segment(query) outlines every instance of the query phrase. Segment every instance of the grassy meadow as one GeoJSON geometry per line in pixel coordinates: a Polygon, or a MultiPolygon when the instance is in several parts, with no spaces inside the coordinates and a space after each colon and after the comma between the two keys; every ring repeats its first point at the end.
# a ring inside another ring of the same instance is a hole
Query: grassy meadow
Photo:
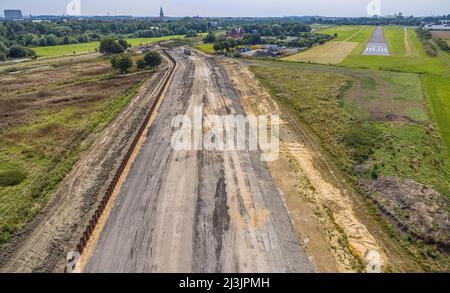
{"type": "MultiPolygon", "coordinates": [[[[36,52],[39,57],[54,57],[72,55],[80,54],[89,53],[95,52],[99,47],[100,42],[96,41],[97,42],[91,42],[78,44],[74,44],[53,46],[37,47],[33,48],[36,52]]],[[[138,46],[146,44],[175,39],[180,38],[184,38],[184,35],[176,35],[172,36],[169,36],[153,38],[131,38],[126,40],[133,46],[138,46]]]]}

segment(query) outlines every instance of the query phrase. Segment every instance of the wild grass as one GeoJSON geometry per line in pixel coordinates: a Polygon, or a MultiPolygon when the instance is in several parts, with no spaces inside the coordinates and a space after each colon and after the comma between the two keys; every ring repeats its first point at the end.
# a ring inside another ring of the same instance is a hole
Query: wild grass
{"type": "MultiPolygon", "coordinates": [[[[98,92],[91,92],[93,99],[80,99],[79,102],[66,105],[56,105],[33,109],[31,115],[32,119],[24,119],[21,125],[3,129],[0,133],[0,181],[8,184],[0,184],[0,247],[9,241],[14,233],[20,229],[38,213],[47,203],[50,197],[78,160],[81,153],[89,147],[91,142],[87,139],[91,134],[100,132],[111,123],[120,112],[136,94],[147,75],[132,77],[114,77],[115,86],[113,91],[106,92],[102,85],[107,85],[110,81],[99,81],[99,76],[91,74],[90,79],[84,78],[81,86],[98,92]]],[[[60,95],[69,94],[77,81],[75,80],[59,88],[60,95]]],[[[72,70],[73,64],[57,70],[72,70]]],[[[40,89],[45,89],[47,85],[43,82],[40,89]]]]}

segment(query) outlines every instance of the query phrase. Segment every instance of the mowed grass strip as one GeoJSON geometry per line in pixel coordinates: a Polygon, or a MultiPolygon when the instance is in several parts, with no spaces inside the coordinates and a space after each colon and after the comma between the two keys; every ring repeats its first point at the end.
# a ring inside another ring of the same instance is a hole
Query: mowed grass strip
{"type": "Polygon", "coordinates": [[[319,33],[332,35],[337,34],[337,37],[333,40],[336,41],[352,41],[348,39],[352,37],[353,37],[358,33],[360,32],[363,27],[355,25],[355,26],[350,25],[348,26],[338,26],[324,27],[326,28],[316,30],[315,32],[319,33]]]}
{"type": "Polygon", "coordinates": [[[281,58],[281,60],[287,61],[300,62],[308,62],[324,64],[337,64],[342,62],[359,44],[355,42],[345,42],[335,41],[333,42],[329,42],[323,45],[315,47],[304,52],[299,53],[288,57],[281,58]]]}
{"type": "Polygon", "coordinates": [[[392,56],[406,56],[405,37],[405,29],[402,27],[383,27],[383,28],[389,48],[390,54],[392,56]]]}
{"type": "Polygon", "coordinates": [[[422,80],[427,98],[430,105],[438,127],[441,133],[442,138],[444,143],[446,147],[447,154],[450,161],[450,81],[450,74],[444,75],[427,74],[422,76],[422,80]]]}
{"type": "MultiPolygon", "coordinates": [[[[90,53],[95,52],[99,48],[100,42],[96,41],[92,42],[85,43],[64,45],[51,46],[37,47],[31,48],[36,51],[36,52],[39,57],[52,57],[72,55],[90,53]]],[[[180,38],[185,38],[181,35],[175,35],[173,36],[168,36],[153,38],[131,38],[126,40],[133,46],[138,46],[146,44],[180,38]]]]}
{"type": "Polygon", "coordinates": [[[352,37],[347,40],[350,42],[354,42],[358,43],[358,45],[356,49],[350,54],[353,55],[363,55],[368,43],[374,32],[376,27],[372,26],[366,26],[368,27],[363,27],[361,31],[357,34],[353,35],[352,37]]]}

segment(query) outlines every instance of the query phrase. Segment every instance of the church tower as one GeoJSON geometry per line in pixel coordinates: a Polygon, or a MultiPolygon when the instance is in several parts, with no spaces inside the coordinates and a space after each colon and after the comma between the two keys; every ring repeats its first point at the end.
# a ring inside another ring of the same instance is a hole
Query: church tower
{"type": "Polygon", "coordinates": [[[160,20],[163,21],[165,20],[165,17],[162,5],[160,8],[160,20]]]}

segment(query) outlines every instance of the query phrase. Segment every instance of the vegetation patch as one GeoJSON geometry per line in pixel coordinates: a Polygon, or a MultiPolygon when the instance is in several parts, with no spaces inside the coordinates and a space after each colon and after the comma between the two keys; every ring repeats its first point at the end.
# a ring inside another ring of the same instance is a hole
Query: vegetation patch
{"type": "Polygon", "coordinates": [[[99,58],[90,61],[90,67],[83,63],[63,64],[50,69],[19,72],[12,78],[6,74],[0,76],[5,87],[0,96],[0,123],[2,127],[0,133],[0,206],[0,246],[5,243],[46,205],[50,197],[78,160],[81,153],[90,146],[89,136],[94,133],[98,133],[108,126],[137,93],[142,83],[149,77],[148,73],[137,73],[117,77],[112,70],[107,59],[99,58]],[[27,174],[21,172],[23,166],[27,166],[27,174]]]}
{"type": "Polygon", "coordinates": [[[27,175],[24,171],[18,170],[11,170],[7,171],[0,171],[0,187],[8,187],[17,185],[21,183],[26,179],[27,175]]]}

